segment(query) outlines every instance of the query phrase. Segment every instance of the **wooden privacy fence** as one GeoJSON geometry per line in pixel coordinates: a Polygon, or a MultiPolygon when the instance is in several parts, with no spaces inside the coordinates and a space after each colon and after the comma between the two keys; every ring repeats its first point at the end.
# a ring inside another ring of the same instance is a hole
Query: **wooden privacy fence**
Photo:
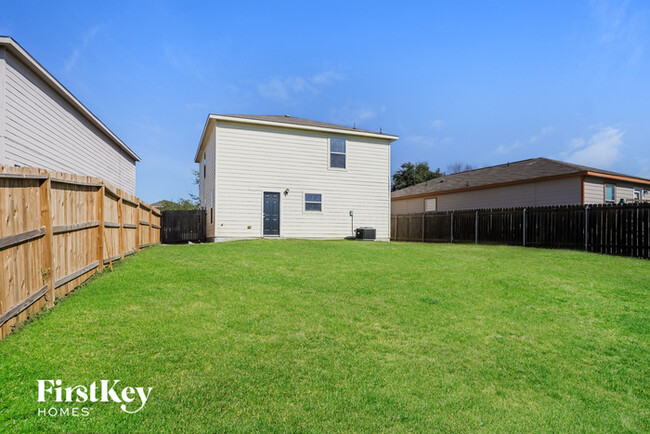
{"type": "Polygon", "coordinates": [[[650,259],[650,203],[630,203],[613,205],[591,205],[532,207],[429,212],[423,213],[391,216],[391,241],[470,243],[518,245],[530,247],[577,249],[606,254],[636,257],[650,259]]]}
{"type": "Polygon", "coordinates": [[[13,327],[44,307],[53,305],[55,298],[64,296],[104,266],[160,241],[160,212],[139,199],[96,178],[30,168],[0,166],[0,339],[10,333],[13,327]]]}
{"type": "Polygon", "coordinates": [[[161,235],[163,243],[176,243],[197,242],[204,241],[206,237],[206,210],[182,210],[162,211],[161,235]]]}

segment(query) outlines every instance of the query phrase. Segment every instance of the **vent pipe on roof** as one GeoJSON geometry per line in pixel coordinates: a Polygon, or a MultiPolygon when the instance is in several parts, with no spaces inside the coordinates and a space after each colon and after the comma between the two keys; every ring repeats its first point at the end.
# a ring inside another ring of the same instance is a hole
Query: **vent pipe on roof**
{"type": "Polygon", "coordinates": [[[290,115],[286,114],[283,116],[288,117],[292,117],[290,115]]]}

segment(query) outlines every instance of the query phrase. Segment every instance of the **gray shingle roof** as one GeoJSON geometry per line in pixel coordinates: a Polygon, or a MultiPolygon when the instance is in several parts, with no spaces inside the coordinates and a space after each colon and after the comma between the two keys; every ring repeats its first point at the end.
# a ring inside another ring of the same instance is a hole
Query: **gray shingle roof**
{"type": "Polygon", "coordinates": [[[392,136],[389,134],[346,126],[299,118],[287,115],[252,115],[230,114],[219,114],[216,116],[223,116],[235,118],[255,120],[262,121],[305,126],[332,129],[343,130],[376,134],[384,134],[388,136],[392,136]]]}
{"type": "Polygon", "coordinates": [[[494,184],[522,181],[548,177],[583,173],[588,171],[608,175],[630,177],[645,180],[642,178],[570,163],[544,158],[536,158],[482,168],[439,177],[416,185],[392,192],[392,197],[397,198],[415,195],[448,191],[467,188],[488,186],[494,184]]]}

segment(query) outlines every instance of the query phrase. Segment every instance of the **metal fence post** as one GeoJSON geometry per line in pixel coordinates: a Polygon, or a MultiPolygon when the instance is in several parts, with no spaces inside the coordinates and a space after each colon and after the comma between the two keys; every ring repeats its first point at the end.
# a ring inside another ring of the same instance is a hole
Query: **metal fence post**
{"type": "Polygon", "coordinates": [[[454,227],[453,228],[454,220],[454,213],[452,210],[451,214],[450,223],[450,242],[453,243],[454,239],[453,235],[453,231],[454,227]]]}
{"type": "Polygon", "coordinates": [[[526,222],[526,213],[527,209],[525,207],[523,210],[523,222],[522,226],[523,230],[523,245],[525,248],[526,244],[526,231],[527,227],[526,222]]]}
{"type": "Polygon", "coordinates": [[[479,222],[478,220],[479,216],[479,212],[480,211],[476,210],[475,215],[475,244],[478,244],[478,238],[479,222]]]}
{"type": "Polygon", "coordinates": [[[585,251],[588,251],[589,234],[588,219],[589,206],[585,204],[585,251]]]}

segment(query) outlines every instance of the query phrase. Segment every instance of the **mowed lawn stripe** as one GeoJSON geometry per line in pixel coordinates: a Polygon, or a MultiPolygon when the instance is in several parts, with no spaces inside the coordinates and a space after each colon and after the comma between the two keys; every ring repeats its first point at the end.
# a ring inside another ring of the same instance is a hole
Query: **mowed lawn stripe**
{"type": "Polygon", "coordinates": [[[102,273],[51,310],[0,343],[0,425],[19,431],[217,431],[364,431],[385,430],[650,431],[650,393],[646,382],[650,375],[650,261],[565,251],[496,246],[281,240],[260,240],[202,245],[152,247],[115,265],[115,271],[102,273]],[[116,378],[125,386],[154,387],[146,406],[138,414],[124,414],[116,403],[36,403],[36,379],[62,379],[65,387],[116,378]],[[89,406],[89,417],[38,416],[37,408],[89,406]]]}

